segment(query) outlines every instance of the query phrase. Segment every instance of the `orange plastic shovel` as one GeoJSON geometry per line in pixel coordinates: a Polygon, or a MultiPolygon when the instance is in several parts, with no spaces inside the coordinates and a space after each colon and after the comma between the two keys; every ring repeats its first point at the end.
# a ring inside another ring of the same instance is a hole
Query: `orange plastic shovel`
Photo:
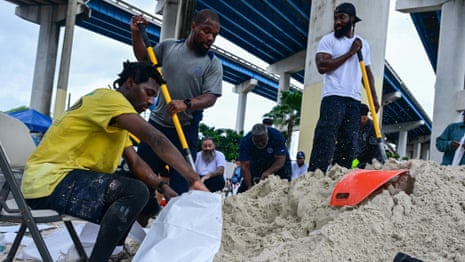
{"type": "Polygon", "coordinates": [[[338,182],[333,190],[330,202],[330,206],[356,206],[378,189],[387,183],[388,181],[397,176],[408,174],[409,171],[405,169],[393,170],[364,170],[356,170],[346,175],[338,182]]]}

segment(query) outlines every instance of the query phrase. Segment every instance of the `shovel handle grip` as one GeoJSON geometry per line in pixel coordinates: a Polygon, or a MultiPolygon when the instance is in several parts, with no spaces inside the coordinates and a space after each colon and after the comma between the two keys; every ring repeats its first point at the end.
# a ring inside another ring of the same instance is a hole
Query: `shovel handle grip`
{"type": "MultiPolygon", "coordinates": [[[[158,63],[158,61],[156,57],[152,47],[150,43],[150,41],[146,32],[145,27],[142,23],[138,23],[137,26],[142,37],[142,39],[146,47],[147,51],[147,53],[151,62],[155,65],[159,64],[158,63]]],[[[161,69],[158,67],[157,69],[161,75],[161,69]]]]}
{"type": "Polygon", "coordinates": [[[357,52],[357,56],[359,61],[363,61],[363,56],[360,48],[357,52]]]}

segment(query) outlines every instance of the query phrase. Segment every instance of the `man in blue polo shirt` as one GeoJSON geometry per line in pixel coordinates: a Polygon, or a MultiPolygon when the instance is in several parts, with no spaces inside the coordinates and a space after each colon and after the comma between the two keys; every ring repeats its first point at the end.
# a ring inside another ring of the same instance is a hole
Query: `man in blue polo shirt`
{"type": "Polygon", "coordinates": [[[449,124],[439,137],[436,138],[436,147],[439,151],[444,153],[442,160],[441,165],[465,165],[465,158],[463,153],[465,149],[465,110],[462,114],[463,118],[462,121],[449,124]]]}
{"type": "Polygon", "coordinates": [[[273,174],[277,175],[283,179],[290,180],[292,172],[290,159],[287,147],[286,147],[284,138],[280,131],[274,128],[266,126],[262,124],[255,124],[252,129],[241,141],[240,145],[239,158],[241,162],[241,169],[243,180],[239,189],[238,192],[244,192],[250,188],[255,184],[273,174]]]}

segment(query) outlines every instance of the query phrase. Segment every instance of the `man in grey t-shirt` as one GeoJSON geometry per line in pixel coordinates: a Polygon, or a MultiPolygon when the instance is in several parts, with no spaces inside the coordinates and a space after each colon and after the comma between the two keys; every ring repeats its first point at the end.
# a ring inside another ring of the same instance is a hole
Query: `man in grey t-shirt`
{"type": "MultiPolygon", "coordinates": [[[[182,152],[183,150],[171,118],[172,114],[178,114],[189,148],[197,149],[199,123],[202,118],[202,110],[214,105],[217,97],[221,96],[222,88],[223,72],[220,60],[209,50],[220,30],[220,23],[219,18],[215,12],[206,9],[198,12],[193,19],[190,33],[186,40],[165,40],[155,46],[154,51],[166,81],[172,101],[167,105],[164,97],[160,95],[159,100],[151,115],[149,122],[167,136],[178,148],[182,152]]],[[[146,49],[137,26],[140,23],[147,24],[146,20],[140,16],[134,16],[131,21],[131,27],[134,53],[139,60],[147,60],[146,49]]],[[[152,151],[146,144],[140,144],[138,151],[139,155],[151,166],[154,171],[160,173],[165,165],[152,151]]],[[[170,185],[177,193],[181,194],[189,190],[187,181],[172,168],[169,173],[170,185]]]]}

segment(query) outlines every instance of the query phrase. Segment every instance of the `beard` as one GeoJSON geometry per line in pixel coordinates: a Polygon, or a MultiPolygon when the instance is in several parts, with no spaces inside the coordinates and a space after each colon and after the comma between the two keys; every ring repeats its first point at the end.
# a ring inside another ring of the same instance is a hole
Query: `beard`
{"type": "Polygon", "coordinates": [[[348,33],[349,33],[352,27],[352,24],[350,23],[346,23],[348,24],[343,25],[341,29],[337,30],[338,29],[334,29],[334,33],[336,38],[340,38],[347,34],[348,33]]]}
{"type": "Polygon", "coordinates": [[[216,156],[216,154],[215,150],[210,150],[206,151],[202,151],[201,156],[202,160],[207,164],[208,164],[214,160],[216,156]]]}

